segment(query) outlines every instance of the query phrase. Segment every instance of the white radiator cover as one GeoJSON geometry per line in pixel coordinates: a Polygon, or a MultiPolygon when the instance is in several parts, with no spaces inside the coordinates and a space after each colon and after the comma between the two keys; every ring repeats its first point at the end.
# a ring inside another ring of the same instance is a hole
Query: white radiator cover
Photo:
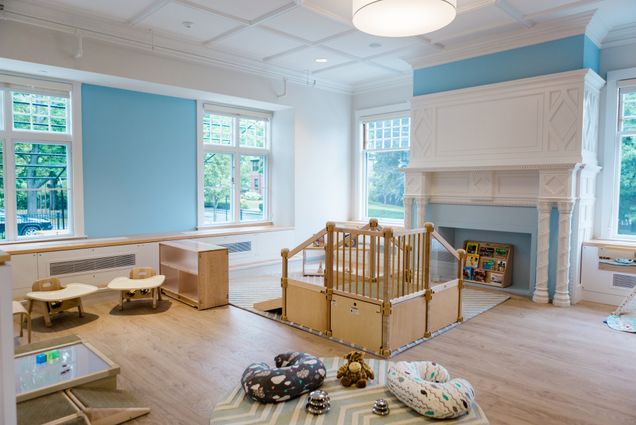
{"type": "MultiPolygon", "coordinates": [[[[583,299],[604,304],[617,305],[630,293],[636,281],[636,268],[626,267],[624,271],[603,270],[599,268],[599,247],[596,246],[584,245],[582,251],[581,283],[583,291],[583,299]]],[[[630,249],[625,249],[625,258],[634,258],[635,248],[630,249]]]]}
{"type": "Polygon", "coordinates": [[[96,264],[94,270],[88,270],[81,272],[73,272],[56,275],[64,284],[71,283],[83,283],[95,285],[101,287],[105,287],[109,281],[118,276],[126,275],[132,267],[150,266],[158,270],[158,243],[143,244],[60,251],[32,254],[25,254],[12,256],[12,263],[16,265],[13,269],[13,299],[23,298],[25,294],[31,290],[33,281],[51,276],[51,266],[59,263],[79,260],[100,259],[101,264],[96,264]],[[112,267],[103,268],[109,257],[119,257],[126,255],[133,255],[135,260],[134,264],[125,263],[115,261],[111,262],[112,267]]]}
{"type": "MultiPolygon", "coordinates": [[[[150,266],[159,271],[159,242],[152,243],[135,244],[86,249],[72,249],[61,251],[24,254],[15,254],[11,256],[13,288],[12,299],[24,299],[24,295],[29,292],[34,281],[50,276],[51,264],[84,259],[103,259],[96,262],[98,268],[103,267],[105,263],[116,263],[107,257],[116,256],[135,255],[135,266],[150,266]]],[[[235,270],[268,265],[280,266],[280,248],[293,245],[294,241],[294,230],[287,228],[283,228],[279,231],[204,238],[196,240],[219,245],[225,245],[234,252],[229,256],[230,268],[235,270]]],[[[76,273],[70,273],[58,276],[63,283],[85,283],[105,287],[108,282],[115,277],[126,275],[132,266],[126,266],[76,273]]]]}

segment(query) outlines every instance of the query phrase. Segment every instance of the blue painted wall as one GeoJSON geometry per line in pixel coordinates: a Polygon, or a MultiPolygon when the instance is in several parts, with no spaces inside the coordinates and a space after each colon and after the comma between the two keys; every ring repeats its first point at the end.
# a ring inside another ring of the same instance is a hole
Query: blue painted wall
{"type": "MultiPolygon", "coordinates": [[[[524,207],[477,206],[468,205],[428,204],[426,220],[434,223],[441,235],[457,248],[462,248],[465,240],[473,240],[506,243],[513,245],[515,250],[513,264],[513,284],[509,289],[518,294],[527,295],[532,295],[536,280],[536,263],[538,220],[536,208],[524,207]]],[[[556,284],[557,267],[559,218],[557,209],[553,208],[550,219],[548,286],[550,298],[554,296],[556,284]]]]}
{"type": "Polygon", "coordinates": [[[590,68],[599,73],[600,61],[600,50],[586,35],[579,35],[561,39],[463,60],[431,67],[414,70],[413,95],[415,96],[513,80],[585,68],[590,68]]]}
{"type": "Polygon", "coordinates": [[[584,59],[583,68],[592,68],[595,72],[600,73],[600,58],[601,50],[592,40],[585,36],[584,39],[584,59]]]}
{"type": "Polygon", "coordinates": [[[441,204],[430,204],[427,208],[427,221],[433,222],[443,236],[457,248],[463,247],[464,240],[473,240],[508,243],[514,246],[513,273],[513,285],[509,288],[520,295],[531,295],[534,288],[536,272],[536,247],[537,225],[537,208],[519,207],[481,206],[441,204]]]}
{"type": "Polygon", "coordinates": [[[197,212],[196,173],[196,101],[85,84],[82,89],[84,212],[86,234],[90,237],[102,237],[190,230],[195,229],[197,212]]]}

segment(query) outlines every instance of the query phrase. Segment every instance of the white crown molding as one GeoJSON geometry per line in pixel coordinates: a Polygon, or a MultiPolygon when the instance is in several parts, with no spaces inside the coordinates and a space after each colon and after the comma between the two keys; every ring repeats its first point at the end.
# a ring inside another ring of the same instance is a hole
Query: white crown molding
{"type": "Polygon", "coordinates": [[[600,17],[599,15],[595,15],[587,27],[585,33],[589,39],[593,41],[597,47],[601,47],[604,40],[608,34],[610,28],[607,25],[600,17]]]}
{"type": "Polygon", "coordinates": [[[372,80],[374,81],[360,83],[353,86],[353,95],[358,95],[381,90],[401,88],[407,86],[412,88],[413,77],[412,72],[407,75],[403,75],[395,77],[391,77],[379,80],[372,80]]]}
{"type": "Polygon", "coordinates": [[[458,43],[458,45],[446,44],[445,50],[422,57],[417,57],[406,59],[414,69],[424,68],[465,59],[536,44],[586,33],[588,27],[596,11],[595,10],[571,16],[555,19],[526,28],[512,30],[507,33],[490,33],[473,37],[470,43],[458,43]]]}
{"type": "Polygon", "coordinates": [[[72,14],[65,8],[44,6],[25,0],[6,0],[3,18],[11,21],[84,37],[148,51],[155,53],[259,76],[272,79],[285,79],[290,83],[303,86],[313,86],[319,89],[344,94],[352,94],[353,90],[351,85],[336,82],[311,75],[308,77],[305,73],[224,52],[206,47],[201,43],[196,43],[170,34],[131,27],[125,23],[98,18],[91,14],[83,14],[73,10],[72,14]]]}
{"type": "Polygon", "coordinates": [[[636,23],[631,23],[626,25],[620,26],[615,28],[608,33],[602,44],[602,48],[608,48],[621,46],[631,44],[636,44],[636,23]]]}

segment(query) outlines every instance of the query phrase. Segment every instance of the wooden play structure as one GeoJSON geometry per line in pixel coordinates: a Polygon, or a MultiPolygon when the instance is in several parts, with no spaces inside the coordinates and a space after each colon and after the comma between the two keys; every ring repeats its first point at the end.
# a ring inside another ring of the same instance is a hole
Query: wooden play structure
{"type": "Polygon", "coordinates": [[[282,319],[301,325],[386,356],[403,346],[423,338],[429,337],[436,331],[462,320],[462,295],[465,254],[464,249],[456,250],[436,231],[432,223],[426,223],[424,228],[407,230],[379,226],[377,220],[371,219],[368,225],[361,227],[331,223],[292,250],[282,249],[282,319]],[[316,247],[324,249],[324,275],[289,273],[289,260],[309,248],[315,251],[316,247]]]}

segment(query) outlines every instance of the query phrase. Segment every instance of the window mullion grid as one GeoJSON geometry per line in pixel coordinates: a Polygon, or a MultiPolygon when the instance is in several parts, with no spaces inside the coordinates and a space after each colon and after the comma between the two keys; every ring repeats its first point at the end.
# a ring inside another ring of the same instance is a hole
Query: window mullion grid
{"type": "Polygon", "coordinates": [[[617,182],[614,197],[612,216],[610,227],[610,232],[615,236],[633,238],[635,235],[623,234],[619,234],[620,228],[620,206],[621,187],[620,183],[623,164],[622,151],[624,137],[636,136],[636,131],[622,131],[623,123],[625,119],[624,113],[625,107],[624,95],[628,93],[636,92],[636,87],[625,87],[618,90],[618,106],[616,124],[616,132],[615,155],[617,165],[615,168],[614,182],[617,182]]]}
{"type": "Polygon", "coordinates": [[[3,156],[3,172],[5,216],[5,240],[15,240],[17,232],[17,221],[15,213],[15,207],[16,203],[15,194],[15,186],[14,155],[11,120],[12,116],[10,94],[9,90],[5,89],[3,97],[4,109],[3,119],[4,121],[4,134],[0,137],[4,139],[3,156]]]}
{"type": "Polygon", "coordinates": [[[17,240],[17,198],[15,164],[15,143],[10,134],[5,143],[4,159],[5,207],[5,234],[6,240],[17,240]]]}
{"type": "Polygon", "coordinates": [[[235,116],[233,119],[233,145],[234,149],[233,162],[234,167],[233,170],[233,184],[232,186],[234,203],[235,207],[234,214],[234,223],[240,223],[240,179],[240,171],[240,118],[235,116]]]}

